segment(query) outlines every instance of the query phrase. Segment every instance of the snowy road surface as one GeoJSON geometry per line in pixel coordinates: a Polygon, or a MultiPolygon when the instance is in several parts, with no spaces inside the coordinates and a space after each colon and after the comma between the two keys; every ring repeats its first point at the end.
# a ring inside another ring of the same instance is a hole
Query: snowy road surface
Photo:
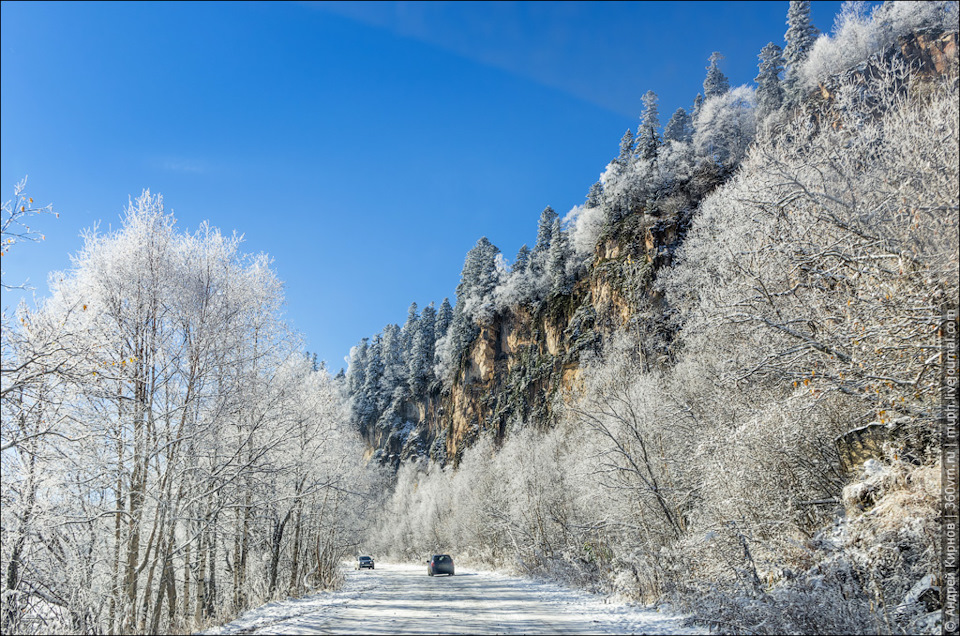
{"type": "Polygon", "coordinates": [[[272,603],[248,612],[229,624],[210,630],[206,634],[429,634],[433,633],[536,634],[689,634],[706,632],[683,627],[680,618],[624,604],[606,603],[599,597],[574,591],[555,585],[509,576],[502,573],[458,568],[456,576],[427,577],[425,565],[378,563],[376,570],[348,571],[346,585],[339,591],[272,603]]]}

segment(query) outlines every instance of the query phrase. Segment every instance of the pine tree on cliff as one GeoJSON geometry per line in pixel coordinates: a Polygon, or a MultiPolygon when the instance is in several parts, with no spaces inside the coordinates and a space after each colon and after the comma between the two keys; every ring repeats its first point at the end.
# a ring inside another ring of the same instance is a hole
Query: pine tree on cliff
{"type": "Polygon", "coordinates": [[[413,338],[417,329],[417,323],[419,319],[418,306],[416,302],[412,302],[408,310],[408,315],[401,332],[401,339],[404,356],[408,354],[411,349],[413,338]]]}
{"type": "Polygon", "coordinates": [[[382,336],[378,333],[369,344],[364,359],[365,376],[362,391],[364,411],[360,414],[362,424],[373,424],[386,405],[383,400],[380,391],[383,372],[383,362],[381,354],[382,344],[382,336]]]}
{"type": "Polygon", "coordinates": [[[453,310],[448,298],[445,297],[443,300],[437,313],[435,329],[435,341],[447,335],[448,330],[452,322],[453,316],[453,310]]]}
{"type": "Polygon", "coordinates": [[[638,132],[637,152],[640,158],[645,161],[652,161],[656,158],[661,142],[659,134],[660,123],[658,109],[658,95],[650,89],[642,98],[644,107],[638,132]]]}
{"type": "Polygon", "coordinates": [[[425,335],[431,351],[432,351],[436,340],[436,331],[437,311],[432,301],[421,313],[419,324],[419,331],[425,335]]]}
{"type": "Polygon", "coordinates": [[[364,391],[367,375],[367,360],[369,352],[369,342],[368,338],[363,338],[359,344],[351,349],[348,371],[346,378],[348,392],[352,399],[352,408],[357,422],[361,424],[369,419],[370,414],[373,410],[364,391]]]}
{"type": "Polygon", "coordinates": [[[472,343],[479,331],[475,323],[475,318],[485,315],[492,303],[492,294],[499,280],[496,264],[496,258],[500,250],[490,243],[486,237],[482,237],[467,254],[461,276],[461,280],[456,290],[457,296],[457,303],[454,309],[451,327],[454,351],[458,354],[472,343]]]}
{"type": "Polygon", "coordinates": [[[434,354],[436,312],[432,303],[424,309],[416,324],[415,330],[412,335],[410,351],[407,359],[408,369],[408,384],[412,395],[415,399],[423,395],[432,380],[432,373],[434,354]]]}
{"type": "Polygon", "coordinates": [[[757,84],[756,99],[756,105],[759,121],[771,113],[779,110],[783,102],[783,89],[780,75],[783,70],[783,63],[782,48],[770,41],[761,51],[759,55],[760,62],[758,67],[759,72],[755,80],[757,84]]]}
{"type": "Polygon", "coordinates": [[[449,343],[448,344],[452,360],[458,360],[463,351],[470,345],[479,333],[479,330],[470,318],[466,315],[463,303],[458,301],[453,310],[452,320],[448,334],[449,343]]]}
{"type": "Polygon", "coordinates": [[[800,75],[802,64],[807,58],[819,33],[816,27],[812,24],[810,2],[806,1],[790,0],[787,18],[788,28],[784,36],[786,45],[783,51],[783,61],[785,66],[784,77],[784,91],[785,103],[789,106],[795,106],[801,99],[803,91],[800,75]]]}
{"type": "Polygon", "coordinates": [[[730,90],[729,80],[719,69],[718,62],[724,57],[721,53],[714,51],[709,58],[710,64],[707,68],[707,74],[703,83],[704,95],[706,99],[723,95],[730,90]]]}
{"type": "Polygon", "coordinates": [[[560,220],[555,218],[551,230],[551,240],[547,273],[550,281],[550,295],[566,294],[570,293],[570,281],[565,269],[570,255],[570,250],[566,234],[562,230],[560,220]]]}
{"type": "Polygon", "coordinates": [[[517,297],[524,300],[532,298],[534,293],[534,289],[530,274],[530,251],[525,243],[519,250],[515,260],[511,269],[511,280],[516,290],[517,297]]]}
{"type": "Polygon", "coordinates": [[[461,276],[461,280],[456,291],[459,306],[464,300],[475,305],[488,300],[498,282],[497,276],[496,259],[499,249],[495,246],[485,237],[481,237],[476,244],[467,254],[461,276]]]}
{"type": "Polygon", "coordinates": [[[550,248],[553,228],[553,224],[559,217],[552,207],[548,206],[542,212],[538,222],[538,226],[537,239],[531,257],[530,269],[534,279],[538,278],[546,271],[548,263],[548,255],[550,248]]]}
{"type": "Polygon", "coordinates": [[[518,252],[511,269],[511,273],[516,274],[526,274],[529,268],[530,251],[526,244],[521,246],[518,252]]]}
{"type": "Polygon", "coordinates": [[[620,141],[619,155],[616,161],[622,166],[627,166],[631,164],[633,160],[636,145],[633,133],[630,129],[627,129],[620,141]]]}
{"type": "Polygon", "coordinates": [[[406,388],[407,380],[407,368],[405,363],[401,330],[397,324],[388,324],[383,331],[382,348],[383,372],[380,390],[381,403],[388,405],[398,397],[397,390],[406,388]]]}
{"type": "Polygon", "coordinates": [[[591,208],[597,208],[601,206],[603,201],[603,185],[599,181],[591,185],[587,195],[585,205],[591,208]]]}
{"type": "Polygon", "coordinates": [[[686,111],[681,107],[676,110],[665,127],[663,137],[665,142],[689,142],[692,138],[692,132],[690,118],[686,111]]]}
{"type": "Polygon", "coordinates": [[[698,93],[694,100],[691,110],[691,117],[692,121],[696,121],[701,110],[704,99],[702,95],[698,93]]]}

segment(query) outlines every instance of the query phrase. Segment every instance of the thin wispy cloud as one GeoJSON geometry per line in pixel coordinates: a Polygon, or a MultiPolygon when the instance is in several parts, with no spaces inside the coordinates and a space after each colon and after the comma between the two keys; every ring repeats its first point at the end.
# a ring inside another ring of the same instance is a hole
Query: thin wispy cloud
{"type": "MultiPolygon", "coordinates": [[[[483,65],[499,69],[556,90],[609,111],[633,116],[639,99],[639,88],[622,81],[618,66],[602,61],[622,59],[630,55],[630,38],[636,36],[626,31],[621,37],[596,38],[594,30],[574,28],[592,18],[596,12],[585,3],[442,3],[382,2],[375,3],[323,2],[306,4],[312,7],[439,48],[483,65]]],[[[629,25],[621,23],[606,26],[615,29],[628,29],[629,25]]]]}

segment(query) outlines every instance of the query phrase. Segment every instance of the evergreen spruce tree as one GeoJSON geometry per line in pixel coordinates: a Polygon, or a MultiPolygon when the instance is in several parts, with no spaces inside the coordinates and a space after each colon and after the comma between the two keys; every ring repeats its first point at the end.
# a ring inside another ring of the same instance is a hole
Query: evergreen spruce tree
{"type": "Polygon", "coordinates": [[[627,129],[620,141],[620,146],[619,155],[616,161],[622,166],[628,166],[632,162],[635,150],[635,139],[631,130],[627,129]]]}
{"type": "Polygon", "coordinates": [[[423,395],[431,383],[434,354],[436,312],[432,303],[424,309],[416,324],[416,329],[412,337],[410,352],[407,358],[408,372],[408,384],[412,395],[416,400],[423,395]]]}
{"type": "Polygon", "coordinates": [[[518,274],[525,274],[529,267],[530,251],[526,244],[521,246],[518,252],[511,269],[511,273],[518,274]]]}
{"type": "Polygon", "coordinates": [[[458,353],[463,351],[474,339],[479,332],[473,319],[481,309],[488,306],[492,301],[492,294],[499,281],[496,260],[499,250],[486,237],[482,237],[467,254],[461,276],[461,280],[456,290],[457,301],[453,314],[452,330],[454,329],[454,344],[458,353]]]}
{"type": "Polygon", "coordinates": [[[566,266],[570,251],[566,235],[562,230],[560,221],[557,217],[553,222],[547,274],[550,280],[550,295],[566,294],[570,293],[569,279],[566,273],[566,266]]]}
{"type": "Polygon", "coordinates": [[[644,107],[638,132],[637,152],[640,158],[645,161],[652,161],[656,158],[661,142],[659,134],[660,126],[658,108],[658,95],[650,89],[642,98],[644,107]]]}
{"type": "Polygon", "coordinates": [[[696,122],[700,112],[704,99],[702,95],[698,93],[694,100],[691,110],[691,118],[693,122],[696,122]]]}
{"type": "Polygon", "coordinates": [[[787,18],[788,28],[784,36],[786,45],[783,50],[784,76],[784,100],[787,105],[794,106],[798,104],[802,96],[803,91],[800,79],[800,69],[808,56],[819,33],[816,27],[812,24],[809,1],[790,0],[787,18]]]}
{"type": "Polygon", "coordinates": [[[436,316],[435,333],[435,341],[447,335],[448,330],[452,322],[453,316],[453,310],[448,298],[444,297],[436,316]]]}
{"type": "Polygon", "coordinates": [[[437,312],[432,301],[423,311],[420,316],[418,332],[424,334],[427,343],[430,351],[430,359],[432,359],[432,352],[434,348],[437,336],[436,335],[437,312]]]}
{"type": "Polygon", "coordinates": [[[459,359],[463,352],[473,341],[479,333],[479,329],[465,313],[461,302],[457,302],[453,309],[453,315],[451,325],[449,331],[450,346],[453,352],[453,360],[459,359]]]}
{"type": "Polygon", "coordinates": [[[525,243],[519,250],[515,260],[511,269],[511,276],[520,299],[527,300],[533,297],[534,293],[533,285],[530,276],[530,264],[531,252],[525,243]]]}
{"type": "Polygon", "coordinates": [[[419,319],[418,306],[416,302],[412,302],[408,310],[408,315],[401,332],[402,348],[405,356],[411,350],[413,338],[417,329],[417,323],[419,319]]]}
{"type": "Polygon", "coordinates": [[[587,195],[585,204],[587,207],[596,208],[601,206],[603,201],[603,186],[599,181],[591,185],[587,195]]]}
{"type": "Polygon", "coordinates": [[[677,109],[671,117],[666,126],[663,135],[664,141],[681,142],[689,142],[692,138],[692,129],[690,117],[682,107],[677,109]]]}
{"type": "Polygon", "coordinates": [[[755,80],[757,84],[756,99],[756,107],[760,121],[771,113],[779,110],[783,102],[783,89],[780,75],[783,70],[783,62],[782,49],[771,41],[761,51],[759,55],[760,62],[758,67],[759,71],[755,80]]]}
{"type": "Polygon", "coordinates": [[[369,339],[363,338],[359,344],[351,349],[347,378],[347,388],[350,395],[354,397],[354,410],[356,411],[358,406],[358,402],[362,396],[362,392],[366,379],[366,358],[369,347],[369,339]]]}
{"type": "Polygon", "coordinates": [[[362,392],[364,396],[366,409],[363,420],[363,424],[373,424],[386,407],[386,403],[382,396],[380,391],[383,373],[383,362],[381,353],[382,345],[382,335],[376,334],[367,349],[365,359],[365,376],[362,392]]]}
{"type": "Polygon", "coordinates": [[[497,278],[496,257],[500,250],[485,237],[481,237],[476,244],[467,254],[461,276],[461,281],[457,288],[457,304],[461,306],[463,300],[483,301],[488,299],[498,282],[497,278]]]}
{"type": "Polygon", "coordinates": [[[407,370],[404,359],[402,336],[400,327],[395,324],[389,324],[383,329],[382,348],[383,372],[380,390],[381,400],[387,405],[391,404],[398,397],[397,390],[406,388],[407,370]]]}
{"type": "Polygon", "coordinates": [[[537,240],[532,253],[530,267],[531,272],[534,278],[539,278],[547,268],[548,258],[551,243],[553,224],[559,217],[552,207],[548,206],[542,212],[538,222],[537,240]]]}
{"type": "Polygon", "coordinates": [[[718,63],[723,57],[721,53],[714,51],[709,58],[710,64],[707,68],[708,72],[703,84],[705,98],[708,98],[722,95],[729,91],[730,88],[728,78],[719,70],[718,63]]]}

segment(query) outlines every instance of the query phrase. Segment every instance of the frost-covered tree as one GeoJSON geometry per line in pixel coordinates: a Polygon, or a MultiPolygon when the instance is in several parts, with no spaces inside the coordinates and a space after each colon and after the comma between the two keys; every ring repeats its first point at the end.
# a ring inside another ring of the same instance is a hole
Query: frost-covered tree
{"type": "Polygon", "coordinates": [[[813,24],[811,18],[810,0],[790,0],[787,16],[787,22],[788,28],[785,34],[785,46],[783,50],[784,74],[784,96],[787,104],[792,106],[798,103],[803,93],[804,88],[801,78],[801,69],[816,41],[819,31],[813,24]]]}
{"type": "Polygon", "coordinates": [[[401,330],[401,340],[405,356],[410,350],[413,338],[417,331],[419,318],[418,307],[417,303],[413,302],[408,309],[408,316],[401,330]]]}
{"type": "Polygon", "coordinates": [[[638,130],[637,139],[637,153],[640,160],[649,161],[655,160],[661,143],[659,131],[660,125],[658,109],[658,95],[651,90],[646,92],[642,98],[644,109],[641,116],[641,123],[638,130]]]}
{"type": "Polygon", "coordinates": [[[698,115],[703,103],[704,99],[702,95],[698,93],[693,102],[690,113],[693,121],[696,121],[698,115]]]}
{"type": "Polygon", "coordinates": [[[727,92],[730,88],[729,81],[719,68],[718,64],[723,58],[722,54],[715,51],[710,55],[709,60],[710,64],[707,68],[707,75],[703,82],[704,98],[707,99],[720,96],[727,92]]]}
{"type": "Polygon", "coordinates": [[[529,268],[530,250],[524,243],[519,250],[512,266],[511,273],[518,274],[526,274],[529,268]]]}
{"type": "Polygon", "coordinates": [[[760,62],[758,75],[755,79],[757,85],[756,96],[758,120],[763,120],[768,114],[778,111],[783,102],[783,89],[780,75],[783,70],[783,64],[782,49],[777,45],[771,42],[764,47],[759,55],[760,62]]]}
{"type": "Polygon", "coordinates": [[[495,290],[500,281],[500,271],[497,265],[499,249],[490,243],[486,237],[482,237],[472,249],[467,253],[457,289],[457,302],[453,310],[450,328],[445,338],[437,345],[439,360],[437,364],[437,375],[442,379],[449,379],[449,375],[463,352],[473,341],[479,333],[478,324],[490,319],[495,309],[495,290]]]}
{"type": "Polygon", "coordinates": [[[537,239],[533,250],[531,254],[530,265],[530,269],[533,277],[536,281],[542,276],[546,270],[548,261],[548,255],[551,245],[553,224],[559,217],[551,206],[547,206],[542,212],[538,221],[537,239]]]}
{"type": "Polygon", "coordinates": [[[682,107],[676,110],[665,127],[663,137],[665,142],[683,142],[687,143],[691,141],[693,135],[691,118],[682,107]]]}
{"type": "Polygon", "coordinates": [[[371,340],[365,356],[365,376],[364,385],[362,390],[371,408],[370,414],[373,419],[366,424],[372,425],[387,406],[387,402],[384,400],[381,389],[384,371],[383,348],[383,340],[382,335],[378,333],[371,340]]]}
{"type": "Polygon", "coordinates": [[[104,235],[89,231],[70,271],[52,274],[50,294],[36,310],[23,314],[22,337],[42,343],[52,325],[58,329],[57,347],[46,351],[51,361],[65,360],[77,372],[2,401],[4,442],[12,425],[30,435],[3,450],[2,507],[4,591],[1,598],[4,633],[21,632],[39,624],[44,632],[153,633],[193,631],[211,618],[259,604],[275,592],[302,594],[306,586],[331,585],[356,527],[343,531],[354,519],[328,517],[326,506],[349,508],[346,482],[363,490],[362,479],[343,458],[359,451],[356,435],[347,430],[339,392],[324,370],[314,371],[297,338],[281,321],[282,287],[265,258],[242,255],[239,240],[204,224],[193,234],[179,232],[161,197],[146,191],[128,205],[120,227],[104,235]],[[48,422],[60,427],[49,439],[40,434],[48,422]],[[319,541],[327,557],[309,556],[319,541]]]}
{"type": "Polygon", "coordinates": [[[620,140],[619,153],[617,160],[618,163],[623,166],[627,166],[631,164],[633,160],[636,147],[636,141],[633,132],[628,128],[620,140]]]}
{"type": "Polygon", "coordinates": [[[440,307],[437,313],[435,333],[435,339],[440,339],[446,335],[452,320],[453,314],[453,310],[448,298],[445,297],[441,303],[440,307]]]}
{"type": "Polygon", "coordinates": [[[412,338],[410,351],[407,358],[408,372],[408,382],[412,396],[416,399],[420,398],[432,381],[432,374],[435,346],[435,335],[436,311],[431,302],[423,311],[417,323],[417,328],[412,338]]]}
{"type": "Polygon", "coordinates": [[[567,273],[567,264],[570,257],[570,250],[566,234],[563,230],[559,218],[555,218],[552,227],[552,233],[548,259],[547,275],[550,282],[550,295],[568,294],[570,290],[570,279],[567,273]]]}
{"type": "Polygon", "coordinates": [[[520,249],[508,273],[505,264],[501,263],[502,272],[500,278],[500,282],[495,291],[495,295],[498,312],[506,311],[522,303],[527,303],[536,298],[538,294],[538,288],[539,282],[531,269],[531,250],[524,244],[520,249]]]}
{"type": "Polygon", "coordinates": [[[498,269],[496,263],[496,258],[500,251],[485,237],[481,237],[476,244],[467,254],[461,276],[460,282],[456,290],[458,307],[463,304],[468,316],[486,316],[491,295],[498,282],[498,269]]]}
{"type": "Polygon", "coordinates": [[[437,311],[432,301],[423,311],[420,316],[419,329],[425,336],[425,342],[429,343],[432,359],[432,352],[436,337],[437,311]]]}
{"type": "Polygon", "coordinates": [[[553,223],[559,217],[551,206],[547,206],[542,212],[538,221],[538,227],[536,243],[533,252],[533,256],[545,253],[549,250],[551,242],[553,223]]]}
{"type": "Polygon", "coordinates": [[[697,118],[694,145],[698,154],[720,167],[727,169],[735,167],[743,158],[756,133],[756,117],[754,105],[755,94],[752,88],[741,86],[718,96],[706,100],[697,118]]]}
{"type": "Polygon", "coordinates": [[[374,419],[372,415],[375,411],[376,407],[364,390],[367,384],[367,367],[369,352],[369,338],[363,338],[359,344],[351,348],[346,376],[348,393],[351,397],[354,417],[356,422],[362,424],[374,419]]]}
{"type": "Polygon", "coordinates": [[[388,324],[383,328],[381,350],[383,369],[383,373],[381,377],[380,393],[381,399],[385,404],[390,404],[405,392],[407,381],[407,367],[404,361],[404,348],[403,335],[399,326],[395,324],[388,324]]]}
{"type": "Polygon", "coordinates": [[[563,221],[568,227],[568,240],[571,250],[571,257],[573,267],[568,269],[577,269],[587,263],[592,256],[598,240],[607,226],[607,215],[602,208],[584,205],[573,208],[563,221]]]}
{"type": "Polygon", "coordinates": [[[596,182],[589,188],[585,204],[588,207],[598,208],[602,206],[603,202],[603,187],[601,182],[596,182]]]}

